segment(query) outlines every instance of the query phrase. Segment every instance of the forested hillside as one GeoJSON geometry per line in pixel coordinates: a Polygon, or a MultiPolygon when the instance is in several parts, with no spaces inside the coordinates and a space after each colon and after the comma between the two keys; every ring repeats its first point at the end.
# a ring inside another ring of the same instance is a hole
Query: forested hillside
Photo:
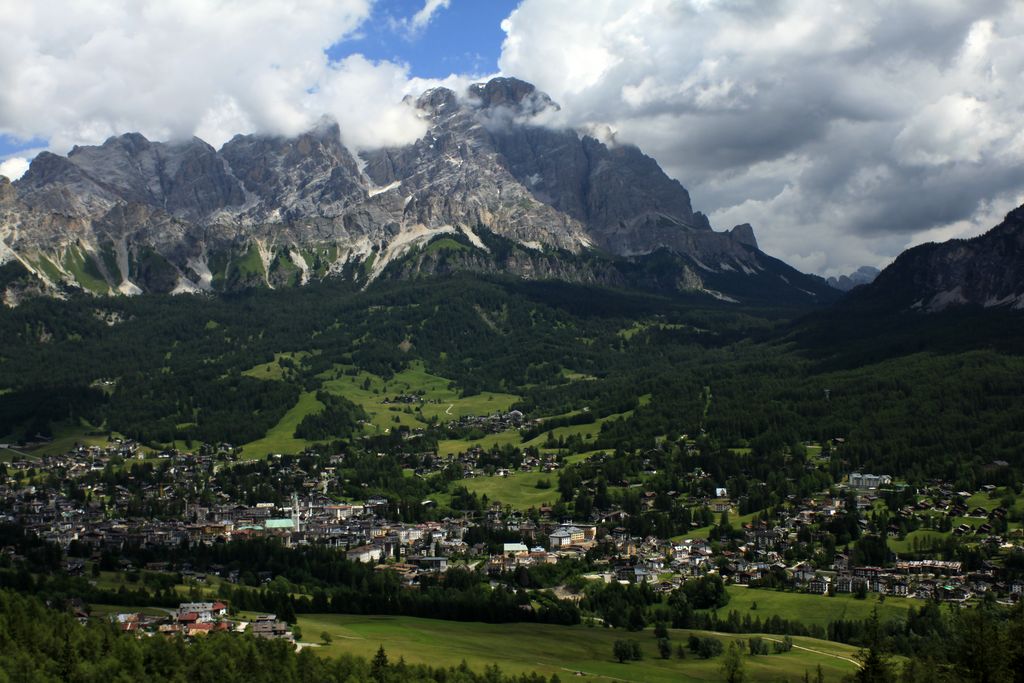
{"type": "Polygon", "coordinates": [[[713,451],[730,446],[756,458],[791,450],[795,443],[843,438],[844,468],[876,468],[910,478],[937,477],[968,482],[1019,476],[1024,425],[1024,350],[1021,316],[1008,313],[960,311],[926,316],[893,316],[873,322],[826,313],[804,318],[795,310],[746,309],[696,298],[621,292],[560,283],[530,282],[459,275],[406,282],[383,282],[359,292],[337,282],[284,291],[255,291],[220,297],[199,296],[34,300],[0,315],[0,439],[28,442],[72,425],[102,433],[116,432],[151,445],[254,442],[278,427],[289,411],[302,425],[295,443],[355,439],[365,418],[352,391],[336,391],[346,377],[382,383],[415,365],[447,381],[457,397],[497,391],[530,419],[563,416],[563,424],[598,418],[595,438],[587,443],[561,443],[568,450],[619,449],[628,453],[685,434],[713,451]],[[1008,462],[1011,468],[993,473],[991,462],[1008,462]]]}

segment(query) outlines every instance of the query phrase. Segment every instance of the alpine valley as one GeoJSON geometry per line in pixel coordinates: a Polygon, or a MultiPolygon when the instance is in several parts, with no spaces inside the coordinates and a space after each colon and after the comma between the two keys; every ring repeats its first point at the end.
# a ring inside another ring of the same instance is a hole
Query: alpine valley
{"type": "Polygon", "coordinates": [[[239,134],[217,150],[200,140],[154,142],[131,132],[62,156],[42,152],[14,184],[0,177],[0,615],[0,681],[206,681],[220,683],[554,683],[569,676],[584,681],[850,681],[929,683],[1021,681],[1024,656],[1024,206],[980,237],[910,248],[879,274],[867,267],[829,283],[763,253],[749,224],[716,232],[683,187],[636,147],[543,123],[558,106],[528,83],[501,77],[460,92],[437,88],[407,101],[428,131],[409,146],[353,152],[331,119],[294,138],[239,134]]]}

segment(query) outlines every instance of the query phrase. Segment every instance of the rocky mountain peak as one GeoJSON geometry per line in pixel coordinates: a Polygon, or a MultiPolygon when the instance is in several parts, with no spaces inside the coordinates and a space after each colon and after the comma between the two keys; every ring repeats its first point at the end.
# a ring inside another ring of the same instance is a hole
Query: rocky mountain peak
{"type": "MultiPolygon", "coordinates": [[[[112,137],[101,145],[77,147],[66,157],[41,153],[13,188],[16,199],[0,208],[0,259],[19,258],[31,272],[54,285],[89,282],[95,292],[176,292],[294,284],[338,274],[369,281],[440,236],[461,236],[472,255],[458,257],[463,268],[508,270],[528,277],[600,278],[590,265],[555,263],[589,251],[601,259],[639,259],[664,252],[678,275],[663,280],[675,288],[706,290],[731,301],[740,290],[760,295],[774,287],[804,298],[823,288],[793,270],[759,252],[749,225],[718,233],[692,205],[687,190],[634,145],[606,143],[572,129],[541,124],[534,114],[558,106],[532,85],[514,78],[498,78],[471,86],[462,96],[447,88],[434,88],[407,102],[419,108],[429,125],[426,135],[408,145],[360,152],[358,159],[345,145],[337,121],[324,117],[310,130],[295,136],[257,134],[237,135],[217,150],[199,139],[157,143],[136,132],[112,137]],[[491,235],[516,253],[497,264],[483,233],[491,235]],[[773,278],[773,286],[747,287],[747,279],[773,278]]],[[[408,272],[450,267],[455,258],[447,255],[408,272]]]]}
{"type": "Polygon", "coordinates": [[[523,115],[530,116],[549,108],[559,109],[558,105],[546,94],[537,90],[533,84],[511,77],[497,77],[487,82],[474,84],[469,87],[468,94],[473,99],[479,101],[481,108],[488,109],[502,107],[510,108],[523,115]]]}
{"type": "MultiPolygon", "coordinates": [[[[416,108],[434,116],[442,116],[454,112],[458,107],[458,99],[456,94],[453,90],[443,87],[436,87],[428,90],[415,99],[415,104],[416,108]]],[[[407,101],[413,99],[407,97],[407,101]]]]}
{"type": "Polygon", "coordinates": [[[849,291],[858,286],[871,283],[878,276],[881,271],[875,267],[869,266],[861,266],[857,270],[850,274],[827,278],[827,283],[831,286],[842,291],[849,291]]]}
{"type": "Polygon", "coordinates": [[[745,223],[735,226],[731,229],[730,234],[733,238],[740,243],[757,249],[758,245],[756,239],[752,226],[748,223],[745,223]]]}

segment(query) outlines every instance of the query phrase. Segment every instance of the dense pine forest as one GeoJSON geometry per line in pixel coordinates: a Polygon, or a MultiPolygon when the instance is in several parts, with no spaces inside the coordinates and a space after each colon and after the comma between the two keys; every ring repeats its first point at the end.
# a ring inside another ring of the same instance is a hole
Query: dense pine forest
{"type": "MultiPolygon", "coordinates": [[[[352,368],[387,378],[418,360],[466,397],[488,390],[520,395],[516,406],[529,417],[559,416],[585,405],[596,418],[636,408],[627,417],[604,422],[594,447],[630,452],[651,447],[657,439],[685,434],[703,440],[711,451],[726,447],[747,449],[755,460],[805,441],[844,440],[844,467],[882,470],[914,481],[936,476],[972,487],[983,480],[1003,484],[1021,479],[1020,443],[1024,431],[1024,324],[1018,314],[965,310],[933,315],[878,315],[841,307],[827,311],[751,308],[699,298],[604,290],[575,285],[459,275],[406,282],[381,282],[362,292],[340,282],[283,291],[255,291],[219,297],[205,296],[35,299],[0,315],[0,436],[13,443],[51,434],[57,425],[79,420],[157,446],[174,442],[242,444],[262,437],[305,392],[318,392],[325,378],[352,368]],[[279,377],[255,378],[245,371],[287,352],[279,377]],[[584,376],[590,381],[567,381],[569,375],[584,376]]],[[[351,438],[362,414],[350,401],[320,393],[324,408],[304,419],[297,433],[304,438],[327,441],[351,438]]]]}

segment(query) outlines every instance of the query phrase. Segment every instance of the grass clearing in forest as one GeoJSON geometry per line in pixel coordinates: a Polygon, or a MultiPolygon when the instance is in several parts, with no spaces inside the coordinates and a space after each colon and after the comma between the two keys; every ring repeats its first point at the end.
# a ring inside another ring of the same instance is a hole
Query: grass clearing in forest
{"type": "Polygon", "coordinates": [[[486,495],[491,503],[500,502],[504,505],[510,505],[516,509],[523,510],[539,506],[545,503],[554,504],[559,500],[558,485],[558,473],[524,472],[514,470],[506,477],[496,476],[476,477],[454,481],[450,487],[465,486],[469,491],[481,496],[486,495]],[[546,481],[550,483],[550,488],[537,488],[537,482],[546,481]]]}
{"type": "Polygon", "coordinates": [[[243,446],[242,459],[246,460],[259,459],[273,453],[299,453],[314,442],[294,438],[294,431],[303,418],[308,415],[316,413],[324,409],[324,405],[316,399],[315,392],[303,392],[296,403],[264,437],[243,446]]]}
{"type": "MultiPolygon", "coordinates": [[[[50,455],[60,455],[66,453],[78,445],[107,447],[113,445],[107,438],[107,433],[87,423],[80,421],[76,423],[65,422],[54,425],[52,441],[30,450],[16,449],[34,457],[38,457],[50,455]]],[[[124,438],[122,434],[112,433],[112,438],[124,438]]]]}
{"type": "Polygon", "coordinates": [[[903,540],[896,539],[891,537],[887,539],[888,546],[893,552],[900,553],[909,553],[915,551],[915,540],[917,545],[917,549],[924,549],[941,543],[951,535],[951,532],[942,532],[932,529],[920,529],[909,532],[903,540]]]}
{"type": "MultiPolygon", "coordinates": [[[[494,663],[506,674],[521,674],[535,671],[546,676],[557,674],[562,680],[605,681],[613,680],[658,683],[721,680],[721,656],[704,661],[688,651],[685,659],[660,659],[652,629],[636,632],[597,627],[536,624],[494,624],[432,620],[412,617],[303,614],[298,620],[306,641],[316,642],[324,631],[332,637],[329,645],[315,649],[318,655],[335,656],[346,652],[371,659],[381,645],[392,662],[403,656],[407,662],[457,667],[463,660],[477,672],[494,663]],[[641,644],[643,660],[618,664],[612,654],[615,640],[634,640],[641,644]]],[[[852,660],[857,648],[830,642],[797,637],[793,651],[783,654],[743,658],[748,681],[802,680],[805,670],[813,677],[820,663],[827,680],[837,680],[857,670],[852,660]]],[[[672,646],[685,644],[690,631],[670,630],[672,646]]],[[[725,644],[748,636],[691,632],[721,639],[725,644]]]]}
{"type": "Polygon", "coordinates": [[[862,620],[868,618],[876,607],[882,623],[894,619],[905,619],[910,606],[919,607],[922,601],[911,598],[886,597],[882,603],[878,599],[878,594],[869,594],[866,599],[858,600],[851,594],[838,594],[832,597],[814,594],[751,588],[735,585],[726,587],[730,597],[729,604],[718,611],[719,617],[724,619],[733,609],[739,613],[741,620],[748,612],[752,618],[759,617],[763,622],[773,616],[801,623],[808,626],[816,625],[826,629],[829,622],[840,619],[862,620]]]}
{"type": "Polygon", "coordinates": [[[463,397],[448,379],[429,373],[420,361],[414,361],[410,366],[386,380],[377,375],[363,371],[352,372],[352,368],[338,367],[324,375],[323,389],[347,398],[362,407],[370,415],[371,430],[382,433],[400,425],[416,428],[425,427],[434,417],[440,422],[456,420],[463,416],[491,414],[505,412],[521,397],[498,392],[486,392],[476,395],[463,397]],[[422,400],[409,403],[397,402],[385,404],[385,400],[393,401],[400,396],[419,396],[422,400]]]}
{"type": "Polygon", "coordinates": [[[282,380],[284,377],[285,369],[281,364],[282,360],[290,361],[298,365],[304,357],[308,356],[310,352],[302,351],[297,352],[277,353],[274,354],[274,360],[264,363],[256,365],[242,372],[242,375],[265,380],[282,380]]]}

